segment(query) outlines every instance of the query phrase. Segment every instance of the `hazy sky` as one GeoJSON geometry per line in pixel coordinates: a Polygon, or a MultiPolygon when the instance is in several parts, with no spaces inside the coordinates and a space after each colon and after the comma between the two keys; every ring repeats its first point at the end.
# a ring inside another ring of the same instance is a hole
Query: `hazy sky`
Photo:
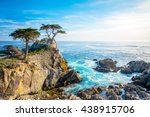
{"type": "MultiPolygon", "coordinates": [[[[0,0],[0,9],[1,13],[0,18],[0,40],[12,40],[12,38],[8,36],[11,32],[18,28],[24,28],[28,27],[39,28],[42,24],[46,24],[57,23],[64,27],[68,34],[58,36],[56,40],[79,41],[150,41],[150,0],[0,0]]],[[[42,31],[42,35],[41,39],[45,35],[42,31]]]]}

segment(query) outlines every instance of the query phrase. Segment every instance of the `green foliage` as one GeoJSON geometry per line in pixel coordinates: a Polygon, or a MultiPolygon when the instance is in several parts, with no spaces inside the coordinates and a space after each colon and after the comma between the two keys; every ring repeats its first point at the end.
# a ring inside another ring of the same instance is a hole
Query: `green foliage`
{"type": "Polygon", "coordinates": [[[18,29],[14,31],[14,32],[9,35],[10,36],[12,36],[14,40],[17,39],[21,39],[25,41],[33,41],[37,39],[40,35],[40,33],[36,30],[38,29],[26,28],[21,28],[23,29],[18,29]]]}
{"type": "Polygon", "coordinates": [[[40,28],[40,30],[45,30],[47,35],[48,39],[47,43],[52,42],[53,42],[54,38],[58,35],[56,34],[66,34],[66,33],[63,29],[62,31],[62,27],[58,24],[45,24],[47,25],[43,24],[42,25],[40,28]]]}
{"type": "Polygon", "coordinates": [[[43,24],[42,25],[40,28],[40,30],[46,30],[50,29],[50,25],[48,23],[47,25],[43,24]]]}
{"type": "Polygon", "coordinates": [[[42,52],[48,51],[52,49],[51,47],[46,45],[47,46],[44,46],[40,48],[34,50],[30,52],[29,51],[29,56],[31,56],[37,54],[44,53],[42,52]]]}
{"type": "Polygon", "coordinates": [[[57,30],[62,29],[62,27],[58,24],[50,24],[50,29],[57,30]]]}
{"type": "Polygon", "coordinates": [[[63,30],[58,30],[58,33],[65,34],[67,33],[63,30]]]}
{"type": "Polygon", "coordinates": [[[15,63],[19,61],[17,58],[11,58],[9,59],[0,59],[0,64],[3,63],[1,64],[10,63],[15,63]]]}
{"type": "Polygon", "coordinates": [[[25,52],[24,58],[25,62],[27,62],[26,58],[27,60],[28,50],[28,44],[31,42],[35,41],[40,35],[40,34],[37,30],[37,29],[28,28],[24,28],[22,29],[18,29],[16,30],[12,33],[9,35],[13,37],[13,39],[23,39],[21,40],[25,41],[25,47],[26,45],[25,52]]]}

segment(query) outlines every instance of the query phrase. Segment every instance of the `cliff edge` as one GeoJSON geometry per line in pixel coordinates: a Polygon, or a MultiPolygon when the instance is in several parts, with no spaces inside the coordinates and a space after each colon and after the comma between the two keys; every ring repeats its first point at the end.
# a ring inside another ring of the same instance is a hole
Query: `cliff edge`
{"type": "Polygon", "coordinates": [[[76,71],[72,70],[69,69],[67,62],[61,54],[57,46],[53,47],[49,47],[45,49],[45,48],[37,52],[38,51],[31,51],[31,53],[29,53],[28,61],[29,62],[25,63],[21,61],[5,63],[1,63],[0,66],[0,99],[47,99],[51,99],[51,97],[55,95],[56,96],[58,100],[57,94],[62,95],[62,89],[60,92],[60,87],[64,87],[71,84],[80,82],[82,79],[76,71]]]}

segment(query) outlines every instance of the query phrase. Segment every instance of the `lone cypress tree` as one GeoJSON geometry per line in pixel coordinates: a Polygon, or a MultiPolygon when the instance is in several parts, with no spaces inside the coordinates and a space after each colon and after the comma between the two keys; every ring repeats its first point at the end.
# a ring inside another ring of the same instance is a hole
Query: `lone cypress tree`
{"type": "Polygon", "coordinates": [[[12,36],[14,40],[19,39],[23,40],[25,43],[25,51],[24,60],[27,61],[28,52],[29,50],[28,46],[30,42],[34,42],[40,35],[40,33],[36,30],[38,29],[28,28],[24,28],[22,29],[18,29],[11,33],[9,36],[12,36]]]}

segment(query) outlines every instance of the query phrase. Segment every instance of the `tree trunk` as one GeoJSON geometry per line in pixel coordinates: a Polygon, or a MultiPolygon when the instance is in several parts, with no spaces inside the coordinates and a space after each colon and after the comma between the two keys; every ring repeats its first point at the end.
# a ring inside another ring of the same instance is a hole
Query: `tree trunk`
{"type": "Polygon", "coordinates": [[[28,43],[30,42],[26,41],[26,43],[25,54],[24,58],[25,62],[27,62],[28,50],[28,43]]]}
{"type": "Polygon", "coordinates": [[[48,30],[46,30],[46,33],[48,37],[47,43],[48,45],[51,39],[50,36],[48,32],[48,30]]]}
{"type": "Polygon", "coordinates": [[[53,36],[51,40],[51,44],[56,43],[55,39],[54,39],[57,34],[58,33],[53,33],[53,36]]]}

